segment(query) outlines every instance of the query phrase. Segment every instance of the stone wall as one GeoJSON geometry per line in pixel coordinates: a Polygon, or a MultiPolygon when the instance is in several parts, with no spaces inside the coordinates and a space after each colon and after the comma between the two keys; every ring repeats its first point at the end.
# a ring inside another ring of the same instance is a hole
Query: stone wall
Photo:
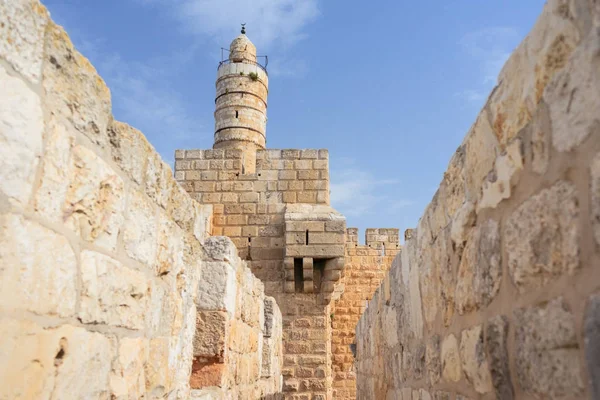
{"type": "Polygon", "coordinates": [[[452,159],[437,192],[414,231],[407,231],[406,244],[356,327],[358,399],[439,399],[514,398],[579,399],[600,397],[600,185],[600,4],[585,0],[549,0],[530,35],[517,48],[501,72],[499,82],[476,121],[452,159]]]}
{"type": "Polygon", "coordinates": [[[348,228],[346,236],[345,263],[343,275],[337,287],[338,295],[331,308],[332,330],[331,344],[332,356],[332,371],[333,399],[345,400],[356,399],[356,387],[353,349],[356,345],[355,328],[360,317],[391,266],[393,260],[400,250],[398,229],[383,229],[367,228],[365,235],[365,245],[358,244],[358,228],[348,228]]]}
{"type": "Polygon", "coordinates": [[[193,398],[217,398],[238,399],[242,398],[260,399],[280,393],[282,388],[282,320],[281,313],[274,299],[264,295],[264,287],[237,254],[237,249],[228,237],[211,237],[206,240],[204,248],[207,252],[207,262],[203,263],[200,275],[200,285],[196,302],[198,308],[196,317],[197,327],[194,342],[194,360],[192,369],[191,384],[192,390],[193,398]]]}
{"type": "Polygon", "coordinates": [[[76,51],[63,29],[53,23],[44,7],[37,0],[0,0],[0,335],[0,399],[159,399],[188,399],[193,359],[196,365],[212,337],[204,329],[223,309],[209,303],[220,298],[205,294],[220,288],[223,276],[216,272],[220,266],[236,276],[227,282],[227,298],[241,305],[228,315],[229,324],[224,334],[230,346],[223,352],[230,392],[250,399],[257,392],[276,395],[281,386],[281,318],[276,304],[264,295],[263,287],[234,255],[234,246],[225,246],[229,258],[219,261],[213,245],[226,239],[212,238],[205,244],[211,226],[212,206],[196,203],[174,179],[171,170],[139,131],[112,119],[110,91],[88,60],[76,51]],[[250,352],[241,347],[249,337],[257,337],[250,352]]]}

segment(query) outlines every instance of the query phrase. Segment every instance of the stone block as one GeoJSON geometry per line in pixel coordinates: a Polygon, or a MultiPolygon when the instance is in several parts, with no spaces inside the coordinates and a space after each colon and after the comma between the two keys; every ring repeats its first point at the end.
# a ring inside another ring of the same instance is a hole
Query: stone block
{"type": "Polygon", "coordinates": [[[512,187],[517,184],[520,175],[520,171],[524,168],[523,159],[522,141],[517,137],[507,145],[505,152],[496,158],[494,168],[483,182],[481,198],[477,204],[478,211],[485,208],[495,208],[502,200],[510,198],[512,187]]]}
{"type": "Polygon", "coordinates": [[[501,262],[500,236],[498,223],[493,220],[489,220],[481,223],[471,230],[459,267],[455,296],[456,308],[461,315],[485,307],[494,299],[500,288],[502,268],[501,262]]]}
{"type": "Polygon", "coordinates": [[[483,394],[492,391],[492,383],[487,356],[484,345],[484,335],[482,326],[478,325],[466,330],[463,330],[461,334],[460,351],[460,355],[462,364],[462,368],[467,379],[477,392],[483,394]]]}
{"type": "Polygon", "coordinates": [[[575,317],[566,303],[562,298],[557,298],[544,305],[520,309],[514,312],[515,318],[516,370],[517,379],[522,390],[528,393],[543,397],[554,398],[570,398],[575,397],[583,391],[583,385],[580,368],[579,349],[575,317]]]}
{"type": "Polygon", "coordinates": [[[461,378],[462,373],[458,345],[456,337],[452,334],[444,338],[441,345],[442,376],[445,381],[450,382],[458,382],[461,378]]]}
{"type": "Polygon", "coordinates": [[[429,340],[427,344],[426,351],[425,363],[427,372],[428,381],[430,385],[434,385],[440,380],[441,372],[440,347],[440,339],[439,335],[433,335],[429,340]]]}
{"type": "Polygon", "coordinates": [[[125,123],[113,121],[108,128],[108,135],[111,145],[110,150],[113,159],[119,166],[136,184],[143,184],[144,175],[147,162],[150,153],[154,151],[143,134],[138,130],[125,123]]]}
{"type": "Polygon", "coordinates": [[[578,201],[575,187],[571,184],[564,181],[560,181],[552,187],[544,190],[526,200],[509,218],[505,228],[505,245],[508,256],[508,265],[512,280],[521,293],[530,288],[538,288],[566,274],[572,275],[579,266],[579,245],[580,237],[578,219],[579,212],[578,201]]]}
{"type": "Polygon", "coordinates": [[[12,214],[5,214],[0,219],[0,287],[1,291],[0,303],[4,309],[26,310],[43,315],[56,315],[62,317],[69,317],[74,315],[77,295],[77,261],[71,246],[66,238],[36,223],[30,221],[21,216],[12,214]]]}
{"type": "Polygon", "coordinates": [[[104,148],[108,146],[109,138],[107,134],[107,127],[111,118],[111,103],[110,92],[105,83],[88,60],[75,50],[72,43],[62,27],[50,22],[46,30],[44,54],[46,59],[42,67],[45,112],[50,113],[57,119],[66,124],[71,123],[76,130],[82,133],[95,143],[104,148]]]}
{"type": "Polygon", "coordinates": [[[594,236],[597,244],[600,245],[600,153],[598,152],[592,161],[590,168],[591,182],[590,181],[591,203],[591,220],[594,236]]]}
{"type": "Polygon", "coordinates": [[[193,341],[193,353],[195,357],[213,358],[223,363],[225,354],[225,343],[227,336],[227,331],[230,319],[227,312],[198,310],[196,316],[196,328],[193,341]]]}
{"type": "Polygon", "coordinates": [[[514,391],[511,379],[509,360],[509,353],[507,345],[508,337],[508,319],[504,316],[498,316],[488,320],[485,337],[485,346],[489,359],[489,363],[492,382],[498,399],[512,400],[514,397],[514,391]]]}
{"type": "Polygon", "coordinates": [[[134,190],[129,193],[126,221],[124,225],[123,234],[123,241],[126,253],[130,257],[145,264],[153,269],[157,252],[157,221],[155,215],[155,210],[147,197],[143,194],[134,190]]]}
{"type": "Polygon", "coordinates": [[[157,237],[158,241],[157,250],[157,255],[155,263],[155,271],[158,276],[168,276],[174,279],[183,268],[183,232],[179,226],[161,212],[158,219],[158,226],[157,237]]]}
{"type": "MultiPolygon", "coordinates": [[[[44,129],[44,123],[40,98],[21,80],[8,74],[3,67],[0,67],[0,120],[0,191],[6,195],[10,200],[21,206],[27,203],[32,191],[35,174],[42,148],[42,133],[44,129]]],[[[0,56],[8,50],[6,46],[11,47],[8,30],[12,25],[15,33],[11,30],[10,34],[18,37],[26,32],[19,33],[25,26],[18,28],[14,27],[17,21],[6,21],[7,18],[13,18],[24,13],[30,14],[33,2],[17,1],[14,5],[0,4],[0,28],[0,32],[5,39],[0,44],[0,56]]],[[[15,43],[14,46],[26,46],[26,43],[15,43]]],[[[20,58],[16,53],[14,57],[20,58]]]]}
{"type": "MultiPolygon", "coordinates": [[[[600,33],[593,30],[574,51],[567,63],[568,51],[561,51],[562,64],[566,64],[563,70],[557,73],[547,86],[543,98],[548,105],[552,126],[552,142],[555,148],[560,151],[571,151],[582,143],[598,125],[598,117],[596,105],[600,103],[600,61],[598,57],[600,50],[600,33]]],[[[566,37],[557,37],[557,51],[564,50],[571,50],[572,45],[566,37]]]]}
{"type": "Polygon", "coordinates": [[[204,248],[206,252],[208,257],[213,260],[218,261],[234,262],[237,258],[237,249],[231,239],[227,237],[223,236],[214,236],[206,239],[204,243],[204,248]]]}
{"type": "Polygon", "coordinates": [[[126,400],[136,398],[142,398],[146,395],[144,366],[148,358],[148,340],[144,338],[122,338],[119,342],[117,359],[113,363],[110,379],[111,396],[116,400],[126,400]]]}
{"type": "Polygon", "coordinates": [[[585,314],[584,331],[585,355],[588,371],[589,381],[591,384],[591,398],[595,399],[600,398],[600,295],[591,295],[588,301],[585,314]]]}
{"type": "Polygon", "coordinates": [[[90,150],[82,146],[74,146],[68,176],[69,185],[65,195],[62,217],[68,227],[85,240],[110,250],[115,250],[117,242],[117,238],[123,222],[123,212],[125,207],[124,186],[122,179],[103,160],[90,150]]]}
{"type": "Polygon", "coordinates": [[[171,339],[168,337],[156,337],[149,340],[148,360],[144,367],[144,371],[146,379],[146,390],[151,393],[157,398],[166,397],[168,393],[172,390],[174,377],[174,370],[170,358],[170,354],[171,339]]]}
{"type": "Polygon", "coordinates": [[[149,295],[149,286],[143,273],[125,267],[119,262],[109,257],[96,252],[84,250],[81,254],[81,287],[79,317],[83,323],[105,324],[139,330],[144,329],[144,317],[147,310],[149,295]]]}
{"type": "Polygon", "coordinates": [[[51,119],[47,125],[45,134],[46,138],[45,152],[42,164],[42,173],[40,186],[36,192],[34,206],[36,213],[51,221],[62,224],[64,222],[63,209],[68,188],[72,147],[75,141],[75,133],[73,129],[66,127],[55,119],[51,119]]]}
{"type": "Polygon", "coordinates": [[[34,85],[40,83],[43,58],[45,29],[48,23],[49,17],[47,10],[38,1],[30,0],[17,0],[0,3],[0,36],[5,38],[0,45],[0,57],[4,58],[14,69],[34,85]]]}
{"type": "Polygon", "coordinates": [[[204,263],[200,273],[200,280],[196,304],[199,310],[222,311],[227,311],[231,315],[235,315],[236,305],[236,272],[229,262],[221,261],[211,261],[204,263]]]}
{"type": "Polygon", "coordinates": [[[145,191],[148,196],[161,207],[166,209],[172,187],[175,184],[172,171],[169,165],[162,161],[159,154],[153,151],[148,154],[148,162],[145,177],[145,191]]]}

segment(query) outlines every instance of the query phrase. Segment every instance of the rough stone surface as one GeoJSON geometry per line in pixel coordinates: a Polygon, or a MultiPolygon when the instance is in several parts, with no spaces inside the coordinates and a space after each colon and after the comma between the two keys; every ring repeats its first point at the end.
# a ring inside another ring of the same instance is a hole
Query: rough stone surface
{"type": "Polygon", "coordinates": [[[35,84],[40,82],[43,57],[45,27],[48,23],[48,12],[39,2],[32,0],[1,0],[0,5],[0,35],[3,39],[0,43],[0,57],[4,58],[13,68],[31,82],[35,84]]]}
{"type": "Polygon", "coordinates": [[[490,373],[497,398],[510,400],[514,398],[514,391],[511,379],[509,361],[509,353],[507,345],[508,331],[508,322],[506,317],[502,316],[498,316],[489,320],[486,327],[485,344],[486,350],[489,357],[490,373]]]}
{"type": "Polygon", "coordinates": [[[589,298],[586,311],[584,330],[585,354],[587,363],[589,380],[591,383],[591,393],[593,399],[600,397],[600,295],[594,295],[589,298]]]}
{"type": "Polygon", "coordinates": [[[480,224],[472,230],[463,253],[458,272],[456,291],[456,307],[459,313],[463,314],[487,306],[494,298],[500,289],[501,273],[500,237],[498,223],[492,220],[480,224]]]}
{"type": "Polygon", "coordinates": [[[597,244],[600,245],[600,153],[598,153],[593,160],[590,168],[591,182],[590,186],[591,198],[591,221],[595,239],[597,244]]]}
{"type": "Polygon", "coordinates": [[[123,222],[124,200],[124,187],[122,179],[99,157],[90,150],[82,146],[74,146],[68,176],[69,186],[66,193],[63,211],[63,217],[66,225],[85,240],[112,251],[116,248],[117,238],[123,222]]]}
{"type": "Polygon", "coordinates": [[[465,330],[461,334],[460,353],[463,370],[467,379],[473,386],[478,393],[486,393],[492,391],[492,383],[487,356],[484,345],[484,340],[483,327],[481,325],[465,330]]]}
{"type": "Polygon", "coordinates": [[[578,342],[576,334],[575,319],[567,304],[562,298],[558,298],[543,306],[526,308],[515,311],[516,372],[520,386],[524,391],[541,396],[546,396],[552,398],[559,398],[576,396],[583,390],[578,353],[578,342]]]}
{"type": "Polygon", "coordinates": [[[442,373],[443,379],[448,382],[456,382],[460,380],[462,375],[461,368],[461,364],[457,340],[453,334],[451,334],[442,340],[441,349],[442,373]]]}
{"type": "Polygon", "coordinates": [[[521,292],[533,287],[540,287],[565,274],[573,274],[579,266],[579,249],[580,235],[577,222],[579,213],[577,195],[574,185],[561,180],[550,188],[543,190],[523,203],[510,217],[506,225],[505,235],[509,269],[513,282],[521,292]]]}
{"type": "Polygon", "coordinates": [[[522,144],[521,140],[517,138],[509,143],[506,148],[505,152],[496,159],[494,168],[483,183],[481,198],[478,203],[478,209],[488,208],[495,208],[502,200],[510,198],[511,194],[511,190],[518,180],[519,173],[523,168],[523,161],[522,144]]]}
{"type": "MultiPolygon", "coordinates": [[[[20,206],[26,204],[32,191],[34,177],[42,147],[42,132],[44,128],[40,98],[25,83],[18,79],[8,75],[4,68],[0,66],[0,114],[0,191],[20,206]]],[[[7,4],[3,1],[0,5],[0,13],[7,4]]],[[[4,45],[0,45],[0,53],[2,50],[4,45]]],[[[6,17],[2,15],[0,19],[6,17]]]]}
{"type": "Polygon", "coordinates": [[[564,68],[549,84],[544,94],[544,100],[549,106],[549,110],[552,123],[552,144],[560,151],[570,151],[580,144],[589,136],[593,129],[597,129],[600,124],[600,117],[588,104],[598,104],[600,100],[600,33],[593,31],[573,53],[571,61],[578,68],[564,68]]]}
{"type": "Polygon", "coordinates": [[[123,240],[127,254],[132,258],[148,265],[153,265],[157,250],[157,223],[155,211],[146,196],[138,192],[131,192],[128,201],[128,210],[123,231],[123,240]]]}
{"type": "Polygon", "coordinates": [[[91,251],[82,251],[80,258],[82,288],[79,318],[85,323],[107,324],[140,330],[144,328],[144,315],[147,309],[149,294],[148,282],[143,273],[127,268],[117,261],[107,256],[91,251]]]}
{"type": "Polygon", "coordinates": [[[0,283],[2,295],[0,299],[2,306],[8,309],[26,310],[41,314],[57,315],[63,317],[72,316],[75,310],[77,291],[77,267],[75,254],[65,237],[50,230],[19,215],[7,214],[0,217],[0,283]]]}

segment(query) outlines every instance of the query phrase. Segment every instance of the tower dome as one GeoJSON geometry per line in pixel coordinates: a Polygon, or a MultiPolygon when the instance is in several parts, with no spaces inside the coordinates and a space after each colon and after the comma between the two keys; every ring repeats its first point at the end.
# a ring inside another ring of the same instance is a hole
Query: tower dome
{"type": "Polygon", "coordinates": [[[237,37],[233,40],[230,46],[230,53],[229,57],[232,62],[242,62],[245,60],[253,62],[256,62],[256,47],[243,32],[237,37]]]}
{"type": "Polygon", "coordinates": [[[256,48],[245,34],[245,28],[242,28],[242,33],[231,42],[229,59],[222,61],[219,65],[216,84],[215,115],[215,131],[213,148],[218,149],[232,148],[242,150],[242,173],[254,173],[256,168],[256,151],[266,147],[266,137],[268,77],[265,67],[257,63],[256,48]]]}

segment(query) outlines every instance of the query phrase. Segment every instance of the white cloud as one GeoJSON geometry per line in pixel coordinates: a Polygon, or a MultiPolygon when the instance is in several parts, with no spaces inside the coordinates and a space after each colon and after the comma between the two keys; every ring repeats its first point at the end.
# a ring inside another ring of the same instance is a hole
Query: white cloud
{"type": "Polygon", "coordinates": [[[340,170],[335,169],[331,171],[331,182],[330,186],[331,192],[331,203],[334,208],[348,216],[359,216],[376,212],[383,210],[389,214],[395,213],[406,207],[414,205],[413,201],[405,199],[395,199],[385,194],[387,185],[399,185],[398,179],[378,179],[371,173],[355,166],[353,162],[349,160],[345,162],[341,160],[337,160],[337,165],[340,170]]]}
{"type": "Polygon", "coordinates": [[[136,0],[145,3],[156,3],[161,4],[171,12],[173,16],[179,20],[186,31],[200,36],[211,37],[223,44],[228,43],[239,33],[240,23],[246,23],[248,35],[257,47],[259,52],[268,50],[276,45],[284,48],[290,46],[305,37],[304,27],[319,16],[318,0],[136,0]]]}

